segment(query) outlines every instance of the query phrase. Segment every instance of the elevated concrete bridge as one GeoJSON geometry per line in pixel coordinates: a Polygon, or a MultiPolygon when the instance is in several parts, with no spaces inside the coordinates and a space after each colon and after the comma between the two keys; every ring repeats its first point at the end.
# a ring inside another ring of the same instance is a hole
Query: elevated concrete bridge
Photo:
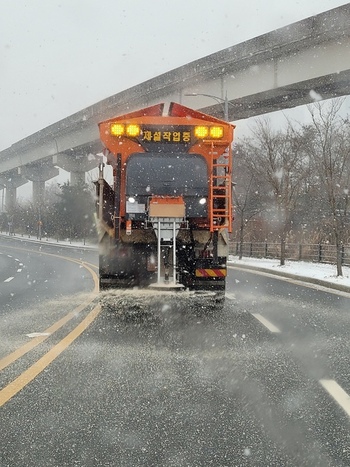
{"type": "Polygon", "coordinates": [[[346,4],[223,50],[158,76],[92,105],[16,143],[0,153],[0,184],[6,186],[8,209],[13,204],[17,187],[29,180],[33,179],[34,193],[42,193],[43,183],[57,173],[58,166],[75,173],[74,180],[82,179],[83,173],[99,163],[93,156],[102,150],[97,125],[102,120],[163,101],[175,101],[221,118],[225,116],[223,101],[227,98],[226,115],[231,122],[312,102],[311,89],[325,99],[350,94],[350,4],[346,4]],[[189,97],[185,95],[192,93],[217,96],[216,101],[206,96],[189,97]],[[57,170],[50,172],[48,166],[57,170]],[[36,178],[29,176],[36,173],[36,178]]]}

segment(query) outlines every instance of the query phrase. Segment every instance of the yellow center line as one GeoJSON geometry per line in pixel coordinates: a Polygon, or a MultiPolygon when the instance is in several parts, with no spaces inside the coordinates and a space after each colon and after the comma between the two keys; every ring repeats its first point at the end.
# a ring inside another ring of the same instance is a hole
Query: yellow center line
{"type": "Polygon", "coordinates": [[[47,339],[55,332],[63,326],[91,303],[97,295],[93,295],[91,298],[70,312],[65,316],[44,331],[42,331],[45,335],[36,337],[31,340],[17,349],[0,360],[0,371],[2,370],[27,353],[33,349],[38,345],[47,339]]]}
{"type": "Polygon", "coordinates": [[[101,311],[101,306],[97,305],[84,319],[79,325],[75,328],[64,338],[36,362],[19,376],[0,391],[0,407],[2,406],[40,374],[43,370],[63,352],[76,338],[80,336],[85,329],[91,324],[101,311]]]}
{"type": "Polygon", "coordinates": [[[0,360],[0,371],[2,370],[33,349],[48,338],[55,332],[63,326],[85,308],[94,301],[97,295],[99,286],[98,281],[98,277],[94,271],[87,264],[71,258],[52,254],[39,252],[43,254],[56,257],[70,261],[83,266],[83,267],[89,271],[92,276],[94,283],[94,288],[88,300],[84,302],[48,328],[42,333],[48,335],[38,336],[20,347],[0,360]]]}

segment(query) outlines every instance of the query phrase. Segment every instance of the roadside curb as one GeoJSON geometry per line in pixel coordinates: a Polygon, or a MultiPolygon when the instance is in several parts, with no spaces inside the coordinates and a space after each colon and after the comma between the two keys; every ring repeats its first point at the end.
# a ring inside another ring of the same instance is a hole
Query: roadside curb
{"type": "Polygon", "coordinates": [[[302,282],[306,282],[321,286],[327,288],[333,289],[344,292],[350,293],[350,287],[340,284],[336,284],[320,279],[305,276],[301,276],[294,274],[267,268],[258,267],[250,265],[239,264],[231,262],[228,262],[228,266],[233,269],[238,269],[251,270],[252,272],[257,271],[273,275],[280,276],[288,278],[302,282]]]}

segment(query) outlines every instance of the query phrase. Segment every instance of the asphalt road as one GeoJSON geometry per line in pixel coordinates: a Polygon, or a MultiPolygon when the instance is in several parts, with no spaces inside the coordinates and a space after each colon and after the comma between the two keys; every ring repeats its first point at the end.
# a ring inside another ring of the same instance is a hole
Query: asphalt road
{"type": "MultiPolygon", "coordinates": [[[[140,292],[101,294],[101,310],[93,304],[33,349],[6,367],[1,374],[3,389],[10,387],[12,381],[29,372],[36,375],[1,406],[0,466],[350,466],[350,421],[346,395],[350,393],[348,328],[350,304],[349,296],[298,285],[271,277],[233,269],[229,272],[227,300],[224,310],[208,312],[202,302],[190,296],[163,297],[140,292]],[[80,334],[74,330],[93,313],[92,323],[80,334]],[[47,365],[44,357],[54,354],[47,365]]],[[[46,273],[38,273],[38,252],[26,254],[0,249],[1,337],[9,342],[2,351],[24,345],[23,322],[30,322],[19,315],[24,298],[8,309],[4,304],[13,299],[3,291],[17,279],[16,263],[22,262],[41,283],[28,305],[35,310],[35,294],[57,292],[50,300],[50,307],[37,305],[35,330],[41,331],[64,313],[75,309],[94,288],[91,274],[76,263],[50,256],[45,257],[46,273]],[[12,320],[8,337],[4,315],[17,317],[12,320]],[[47,276],[50,271],[60,271],[60,275],[47,276]],[[16,338],[16,321],[22,334],[16,338]],[[51,277],[46,291],[44,277],[51,277]],[[13,276],[9,284],[2,281],[13,276]]],[[[66,250],[59,255],[81,260],[81,252],[66,250]]],[[[88,252],[86,262],[96,262],[96,253],[88,252]]],[[[11,288],[20,296],[20,288],[11,288]]]]}
{"type": "Polygon", "coordinates": [[[97,264],[97,253],[93,251],[77,249],[70,249],[62,247],[17,240],[1,237],[0,242],[0,359],[18,347],[28,341],[27,335],[44,330],[64,316],[85,300],[87,296],[94,287],[94,282],[90,273],[82,264],[87,263],[97,264]]]}
{"type": "Polygon", "coordinates": [[[16,302],[16,306],[26,306],[30,303],[49,298],[57,298],[90,289],[92,283],[88,283],[91,278],[86,276],[86,284],[81,280],[84,274],[76,274],[77,266],[65,260],[60,260],[59,256],[65,256],[68,251],[70,257],[84,261],[92,261],[96,264],[98,255],[95,251],[70,248],[59,246],[42,244],[25,241],[19,241],[4,237],[0,237],[0,300],[1,306],[11,306],[11,300],[16,302]]]}

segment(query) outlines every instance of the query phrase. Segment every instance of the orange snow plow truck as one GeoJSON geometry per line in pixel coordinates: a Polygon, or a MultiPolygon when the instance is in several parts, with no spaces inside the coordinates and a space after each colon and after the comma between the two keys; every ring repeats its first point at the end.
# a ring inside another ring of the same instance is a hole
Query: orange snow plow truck
{"type": "Polygon", "coordinates": [[[212,292],[218,301],[224,300],[228,250],[228,234],[232,228],[232,185],[231,181],[232,161],[232,147],[234,125],[172,102],[164,114],[165,104],[159,104],[101,122],[99,126],[101,140],[106,148],[107,162],[113,169],[113,182],[112,187],[104,178],[103,163],[99,169],[99,179],[96,183],[99,242],[99,260],[100,288],[130,288],[135,286],[160,288],[164,290],[183,289],[212,292]]]}

